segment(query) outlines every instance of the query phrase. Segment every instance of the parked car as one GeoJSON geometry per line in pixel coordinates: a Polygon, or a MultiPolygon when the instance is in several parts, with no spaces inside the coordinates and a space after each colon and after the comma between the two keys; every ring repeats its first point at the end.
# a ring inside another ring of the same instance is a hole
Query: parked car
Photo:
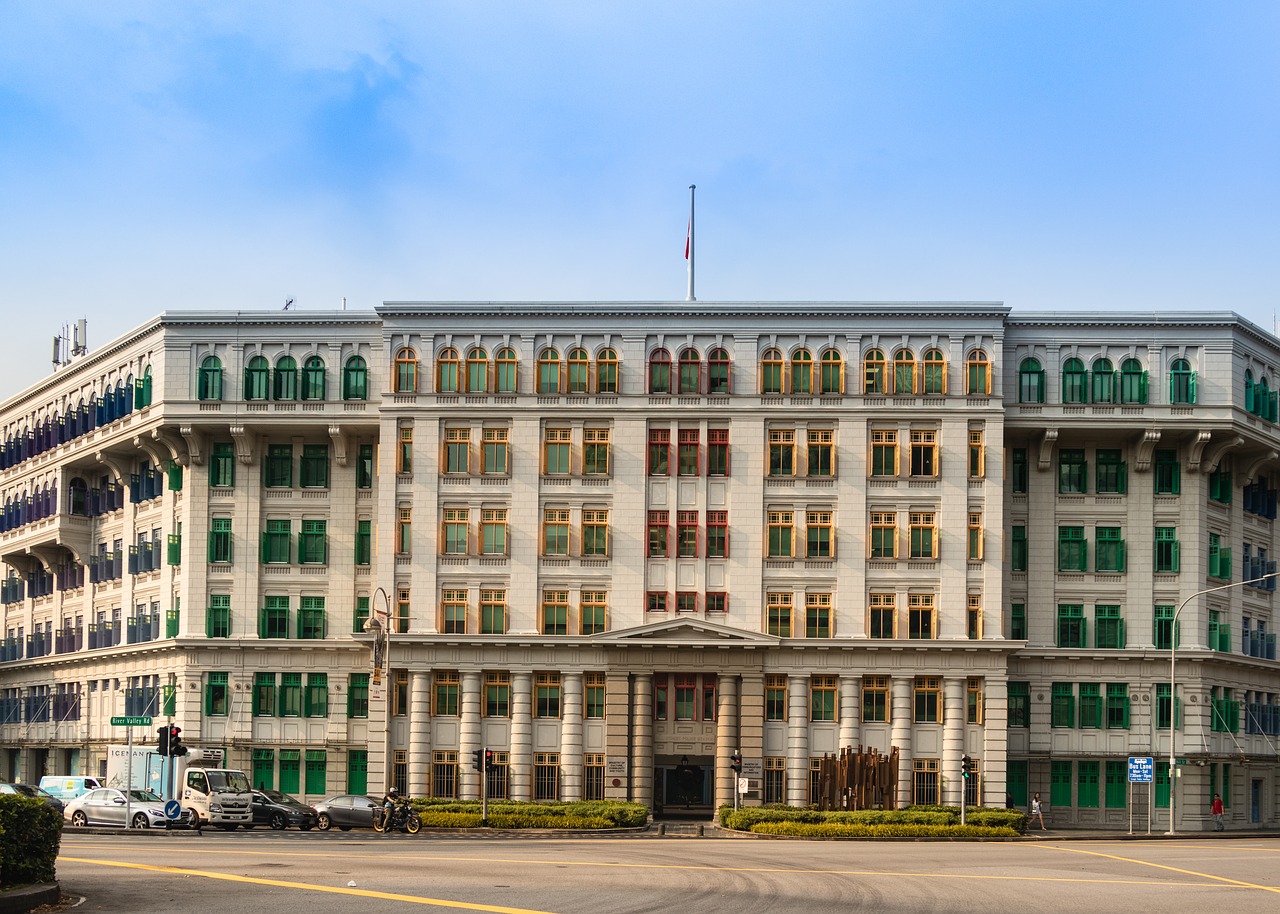
{"type": "Polygon", "coordinates": [[[247,826],[266,825],[278,830],[295,826],[304,831],[310,830],[318,824],[319,817],[316,809],[287,794],[274,790],[253,790],[252,810],[253,816],[251,824],[247,826]]]}
{"type": "Polygon", "coordinates": [[[19,794],[35,799],[41,799],[57,810],[60,814],[64,812],[64,804],[62,800],[54,796],[36,785],[9,783],[0,783],[0,793],[19,794]]]}
{"type": "Polygon", "coordinates": [[[128,803],[124,791],[111,788],[98,788],[67,803],[64,814],[73,826],[80,827],[91,825],[124,826],[128,824],[135,828],[162,827],[170,826],[191,827],[190,811],[184,808],[177,819],[169,820],[164,811],[165,801],[152,791],[139,789],[129,791],[128,803]]]}
{"type": "Polygon", "coordinates": [[[374,810],[380,807],[380,800],[364,795],[338,795],[314,804],[318,817],[318,826],[320,830],[327,830],[334,826],[344,831],[354,828],[374,828],[374,810]]]}

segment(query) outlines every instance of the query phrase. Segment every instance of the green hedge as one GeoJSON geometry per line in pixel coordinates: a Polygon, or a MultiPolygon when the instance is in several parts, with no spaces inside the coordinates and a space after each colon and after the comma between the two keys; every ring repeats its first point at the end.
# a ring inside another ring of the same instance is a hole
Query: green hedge
{"type": "Polygon", "coordinates": [[[53,881],[56,877],[55,862],[59,851],[63,820],[62,814],[44,801],[19,795],[0,794],[0,885],[5,887],[53,881]]]}
{"type": "Polygon", "coordinates": [[[481,801],[464,801],[433,799],[413,799],[412,804],[425,827],[477,828],[486,825],[497,828],[592,830],[641,827],[647,823],[649,809],[641,804],[606,801],[592,801],[561,803],[525,803],[502,800],[488,802],[488,822],[481,822],[481,801]]]}
{"type": "Polygon", "coordinates": [[[874,825],[850,823],[846,824],[831,822],[813,824],[790,821],[756,823],[751,829],[752,833],[790,836],[836,838],[877,838],[954,837],[965,838],[988,837],[1016,837],[1018,833],[1014,829],[971,825],[960,825],[890,824],[874,825]]]}
{"type": "MultiPolygon", "coordinates": [[[[725,827],[736,830],[780,834],[802,834],[805,827],[865,829],[922,828],[925,834],[945,835],[952,827],[959,828],[960,812],[958,807],[920,806],[896,810],[821,811],[815,809],[778,806],[750,807],[736,810],[726,806],[719,810],[720,823],[725,827]],[[784,825],[798,830],[763,832],[762,825],[784,825]]],[[[1023,834],[1027,817],[1019,811],[1000,808],[968,808],[966,812],[967,826],[994,830],[1004,836],[1023,834]]],[[[846,836],[863,836],[860,832],[849,832],[846,836]]],[[[823,836],[838,836],[835,831],[823,836]]],[[[973,835],[968,831],[955,834],[973,835]]],[[[904,833],[895,836],[917,836],[904,833]]],[[[882,831],[880,836],[892,836],[882,831]]]]}

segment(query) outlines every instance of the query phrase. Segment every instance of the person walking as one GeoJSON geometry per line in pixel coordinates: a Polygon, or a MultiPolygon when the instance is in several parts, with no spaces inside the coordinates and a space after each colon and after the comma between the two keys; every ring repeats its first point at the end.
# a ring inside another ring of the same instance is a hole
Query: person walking
{"type": "Polygon", "coordinates": [[[1216,792],[1213,796],[1211,806],[1211,812],[1214,824],[1213,829],[1217,833],[1225,830],[1224,817],[1224,805],[1220,795],[1216,792]]]}
{"type": "Polygon", "coordinates": [[[1047,831],[1044,820],[1040,794],[1035,792],[1031,801],[1030,812],[1030,822],[1027,828],[1030,828],[1030,823],[1039,822],[1041,831],[1047,831]]]}

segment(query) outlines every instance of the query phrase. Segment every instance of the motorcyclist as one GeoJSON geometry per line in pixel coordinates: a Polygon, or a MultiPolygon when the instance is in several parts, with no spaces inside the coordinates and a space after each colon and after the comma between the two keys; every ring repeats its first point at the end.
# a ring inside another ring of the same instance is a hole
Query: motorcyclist
{"type": "Polygon", "coordinates": [[[383,819],[382,819],[384,830],[389,830],[393,825],[393,819],[395,808],[400,799],[400,794],[395,786],[390,786],[382,799],[383,811],[383,819]]]}

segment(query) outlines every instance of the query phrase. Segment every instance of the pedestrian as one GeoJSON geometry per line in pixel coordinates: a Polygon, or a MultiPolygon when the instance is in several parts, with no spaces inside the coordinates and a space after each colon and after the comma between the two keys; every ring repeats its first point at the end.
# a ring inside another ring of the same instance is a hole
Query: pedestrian
{"type": "Polygon", "coordinates": [[[1043,811],[1039,793],[1037,791],[1033,796],[1030,808],[1030,821],[1033,823],[1038,821],[1042,831],[1047,831],[1043,816],[1043,811]]]}
{"type": "Polygon", "coordinates": [[[1014,801],[1013,796],[1011,792],[1006,792],[1006,809],[1015,809],[1016,805],[1014,801]]]}
{"type": "Polygon", "coordinates": [[[1224,819],[1224,805],[1222,800],[1220,794],[1216,793],[1212,797],[1211,810],[1214,826],[1214,831],[1220,832],[1225,830],[1224,819]]]}

